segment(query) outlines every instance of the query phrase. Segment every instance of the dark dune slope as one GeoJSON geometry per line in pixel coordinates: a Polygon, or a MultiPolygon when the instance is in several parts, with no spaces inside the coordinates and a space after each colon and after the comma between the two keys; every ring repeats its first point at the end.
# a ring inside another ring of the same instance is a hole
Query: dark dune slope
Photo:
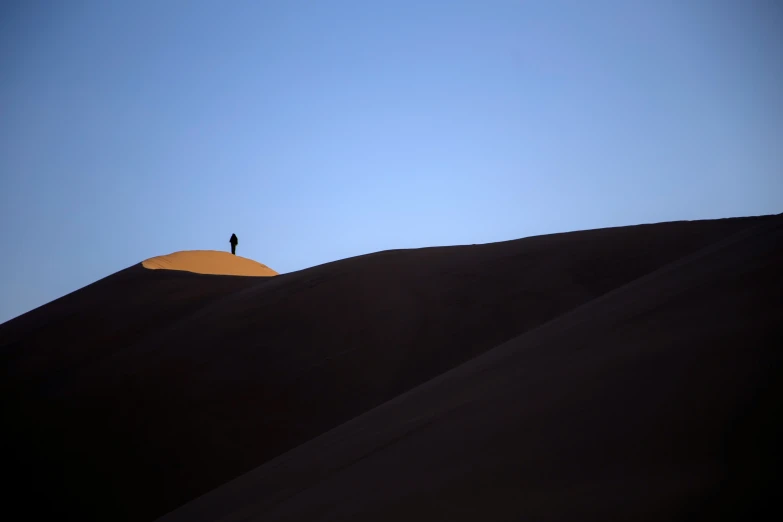
{"type": "Polygon", "coordinates": [[[134,344],[174,322],[223,297],[266,280],[266,278],[230,276],[215,277],[170,270],[146,270],[139,264],[125,269],[25,314],[0,326],[0,359],[8,373],[3,377],[14,380],[20,385],[51,386],[58,376],[70,375],[73,370],[97,359],[115,354],[118,348],[134,344]]]}
{"type": "Polygon", "coordinates": [[[677,259],[769,217],[646,225],[542,236],[496,244],[383,252],[349,259],[265,280],[129,269],[0,326],[0,348],[4,364],[3,395],[7,432],[20,478],[15,497],[39,499],[34,507],[77,519],[149,520],[317,435],[493,347],[677,259]]]}
{"type": "Polygon", "coordinates": [[[769,508],[780,514],[778,485],[783,414],[780,401],[783,354],[783,216],[773,223],[764,224],[646,276],[514,339],[298,447],[164,517],[160,522],[235,521],[563,520],[740,520],[775,519],[769,508]]]}

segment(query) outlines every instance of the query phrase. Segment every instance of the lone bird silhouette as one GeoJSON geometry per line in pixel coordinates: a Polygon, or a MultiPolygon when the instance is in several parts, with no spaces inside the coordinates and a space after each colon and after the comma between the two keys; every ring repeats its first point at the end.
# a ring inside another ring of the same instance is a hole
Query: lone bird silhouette
{"type": "Polygon", "coordinates": [[[236,255],[236,247],[238,243],[238,239],[236,235],[232,233],[230,240],[232,254],[236,255]]]}

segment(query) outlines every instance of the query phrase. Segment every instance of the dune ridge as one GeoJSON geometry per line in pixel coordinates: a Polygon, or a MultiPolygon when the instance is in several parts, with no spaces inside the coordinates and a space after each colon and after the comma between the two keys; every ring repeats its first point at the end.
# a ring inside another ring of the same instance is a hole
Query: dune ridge
{"type": "Polygon", "coordinates": [[[193,250],[189,251],[179,251],[166,255],[149,258],[141,263],[144,268],[155,270],[173,270],[214,275],[257,276],[276,276],[277,272],[265,265],[253,260],[225,252],[210,250],[193,250]]]}

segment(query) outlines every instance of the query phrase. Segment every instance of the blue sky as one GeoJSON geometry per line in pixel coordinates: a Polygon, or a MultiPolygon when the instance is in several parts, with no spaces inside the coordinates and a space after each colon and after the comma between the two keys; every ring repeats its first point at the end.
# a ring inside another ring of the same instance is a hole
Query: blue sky
{"type": "Polygon", "coordinates": [[[238,253],[285,272],[384,249],[492,242],[554,232],[665,221],[783,213],[783,9],[777,1],[428,0],[132,1],[97,0],[74,2],[3,1],[0,11],[0,323],[146,258],[186,249],[227,249],[231,232],[240,238],[238,253]]]}

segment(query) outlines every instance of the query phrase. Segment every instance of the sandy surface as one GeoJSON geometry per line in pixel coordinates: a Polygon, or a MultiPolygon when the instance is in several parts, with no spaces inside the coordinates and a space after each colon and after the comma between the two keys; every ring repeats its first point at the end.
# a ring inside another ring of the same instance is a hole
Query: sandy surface
{"type": "Polygon", "coordinates": [[[783,321],[780,268],[783,263],[783,219],[776,220],[669,265],[516,338],[308,442],[162,518],[160,522],[210,521],[445,520],[746,520],[767,515],[778,493],[771,481],[780,472],[774,459],[781,432],[780,406],[783,321]]]}
{"type": "Polygon", "coordinates": [[[493,244],[379,252],[270,278],[219,276],[133,266],[0,326],[6,447],[14,448],[6,468],[17,479],[9,495],[33,514],[80,520],[151,520],[257,467],[270,482],[247,481],[242,488],[208,496],[208,507],[183,507],[175,520],[235,520],[245,511],[251,520],[392,519],[440,518],[435,511],[454,502],[454,514],[479,519],[481,502],[507,506],[528,498],[526,513],[540,521],[556,503],[573,506],[576,519],[621,519],[660,503],[663,515],[687,511],[681,492],[690,488],[703,497],[715,489],[711,467],[730,420],[776,366],[766,341],[780,322],[779,237],[758,242],[714,254],[729,265],[689,261],[691,268],[640,286],[627,286],[752,227],[776,222],[773,217],[655,224],[559,234],[493,244]],[[506,353],[506,344],[515,346],[503,364],[485,366],[419,397],[422,411],[407,403],[396,413],[378,413],[418,385],[435,386],[450,371],[477,356],[506,353]],[[628,488],[649,488],[647,500],[631,495],[616,506],[607,500],[624,479],[627,468],[628,488]],[[674,436],[692,431],[706,442],[702,454],[674,436]],[[625,295],[575,319],[569,315],[622,291],[625,295]],[[599,512],[590,499],[595,489],[609,511],[599,512]],[[317,438],[350,420],[336,438],[317,438]],[[482,491],[479,504],[454,501],[482,491]],[[668,285],[666,300],[649,297],[668,285]],[[527,337],[543,330],[563,336],[527,337]],[[373,420],[354,424],[371,410],[373,420]]]}
{"type": "Polygon", "coordinates": [[[184,271],[203,274],[249,276],[275,276],[277,272],[264,265],[253,260],[225,252],[209,250],[196,250],[194,251],[182,251],[162,256],[153,257],[142,262],[143,267],[149,269],[163,269],[184,271]]]}

